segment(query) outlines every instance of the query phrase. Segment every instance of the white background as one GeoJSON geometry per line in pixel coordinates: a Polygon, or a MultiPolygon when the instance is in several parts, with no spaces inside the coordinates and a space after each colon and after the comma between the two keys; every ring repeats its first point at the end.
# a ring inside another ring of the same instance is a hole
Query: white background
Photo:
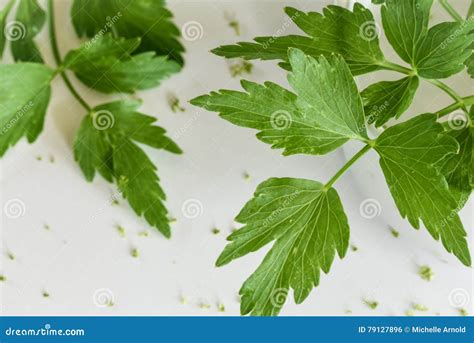
{"type": "MultiPolygon", "coordinates": [[[[223,268],[214,268],[214,262],[225,245],[225,238],[234,226],[233,219],[261,182],[272,176],[309,178],[325,182],[340,168],[358,146],[350,146],[327,156],[283,156],[255,138],[255,131],[234,126],[211,113],[193,107],[185,102],[198,95],[221,88],[239,89],[239,80],[230,76],[228,60],[210,54],[209,50],[221,44],[249,40],[255,36],[272,35],[283,26],[286,19],[282,9],[289,4],[300,9],[318,11],[330,1],[219,1],[169,1],[178,27],[192,20],[202,24],[202,38],[194,41],[183,41],[187,49],[185,70],[167,81],[159,88],[136,94],[145,101],[141,112],[156,116],[186,153],[181,156],[146,149],[159,169],[159,175],[168,196],[167,206],[177,221],[172,227],[173,237],[169,240],[147,226],[145,220],[137,218],[123,199],[118,207],[110,205],[110,199],[116,188],[97,176],[93,183],[86,182],[71,153],[74,136],[85,113],[58,77],[54,82],[44,132],[32,146],[23,140],[1,159],[1,206],[13,199],[20,199],[25,207],[24,215],[16,219],[2,217],[1,272],[8,280],[0,284],[3,315],[239,315],[238,291],[242,283],[258,265],[268,248],[240,259],[223,268]],[[187,219],[182,212],[182,203],[188,199],[196,199],[202,204],[203,214],[195,219],[187,219]],[[172,113],[166,101],[170,93],[176,94],[187,110],[183,113],[172,113]],[[102,288],[108,296],[113,295],[113,307],[100,307],[96,292],[102,288]],[[238,38],[228,24],[228,15],[234,15],[241,25],[242,34],[238,38]],[[118,223],[126,229],[126,238],[121,238],[116,229],[118,223]],[[139,258],[132,258],[130,252],[134,248],[139,249],[139,258]],[[218,236],[210,232],[215,225],[222,231],[218,236]],[[217,303],[225,304],[226,312],[219,313],[217,303]],[[144,230],[150,230],[148,238],[137,235],[144,230]],[[250,180],[243,179],[244,172],[249,172],[250,180]],[[13,261],[6,256],[10,252],[16,256],[13,261]],[[49,299],[42,296],[44,290],[50,294],[49,299]],[[210,309],[203,309],[201,304],[210,304],[210,309]],[[188,299],[186,304],[181,303],[181,297],[188,299]]],[[[431,238],[424,228],[416,231],[400,217],[381,175],[375,155],[370,153],[358,162],[335,186],[341,197],[351,225],[351,242],[359,248],[357,252],[349,251],[343,261],[336,259],[329,275],[321,276],[321,283],[303,304],[296,306],[290,297],[281,315],[343,315],[349,310],[355,315],[403,315],[413,302],[428,306],[427,315],[459,315],[453,304],[452,294],[460,294],[467,310],[472,313],[471,304],[465,296],[472,298],[472,269],[465,267],[431,238]],[[381,205],[380,215],[373,219],[362,218],[359,209],[361,202],[369,198],[375,198],[381,205]],[[419,265],[429,265],[436,274],[431,282],[423,281],[417,273],[419,265]],[[362,299],[379,301],[377,310],[370,310],[362,299]],[[389,224],[401,232],[398,240],[389,233],[389,224]]],[[[71,26],[69,13],[71,1],[56,1],[57,28],[62,55],[80,43],[71,26]]],[[[434,111],[452,102],[446,95],[432,86],[423,84],[409,113],[434,111]]],[[[271,80],[286,86],[286,74],[272,62],[255,62],[254,72],[245,78],[260,82],[271,80]]],[[[472,81],[464,75],[449,81],[463,96],[472,93],[472,81]]],[[[81,94],[93,105],[111,100],[75,82],[81,94]]],[[[47,62],[54,66],[46,27],[37,39],[47,62]]],[[[472,199],[461,212],[472,248],[472,199]]],[[[392,73],[375,73],[358,80],[362,86],[380,79],[393,79],[400,76],[392,73]]],[[[449,19],[438,6],[434,6],[433,15],[435,21],[449,19]]],[[[468,1],[456,1],[464,14],[468,1]]],[[[284,33],[299,33],[292,24],[284,33]]],[[[387,55],[398,62],[391,49],[387,48],[387,55]]]]}

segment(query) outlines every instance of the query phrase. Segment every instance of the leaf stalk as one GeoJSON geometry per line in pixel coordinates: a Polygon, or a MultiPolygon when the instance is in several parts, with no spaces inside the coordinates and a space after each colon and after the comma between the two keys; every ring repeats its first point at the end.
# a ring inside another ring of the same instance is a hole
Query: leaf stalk
{"type": "Polygon", "coordinates": [[[49,18],[48,22],[51,45],[52,50],[55,61],[58,67],[57,71],[61,76],[64,82],[71,93],[88,113],[92,111],[92,107],[83,99],[77,91],[72,84],[65,71],[62,67],[62,61],[59,50],[57,42],[55,27],[54,10],[53,0],[48,0],[48,6],[49,18]]]}
{"type": "Polygon", "coordinates": [[[329,181],[325,184],[323,189],[326,191],[330,189],[335,182],[361,157],[375,145],[375,141],[368,141],[370,142],[366,145],[349,160],[329,181]]]}

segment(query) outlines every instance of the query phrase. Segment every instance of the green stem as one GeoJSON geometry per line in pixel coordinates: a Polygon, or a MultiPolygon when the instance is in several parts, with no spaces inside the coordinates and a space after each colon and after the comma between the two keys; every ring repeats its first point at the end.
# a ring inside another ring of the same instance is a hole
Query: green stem
{"type": "MultiPolygon", "coordinates": [[[[461,107],[467,114],[467,110],[464,105],[461,97],[450,87],[444,83],[438,80],[434,79],[422,79],[434,85],[448,94],[451,98],[460,103],[461,107]]],[[[402,66],[386,60],[379,64],[383,69],[399,72],[411,76],[417,75],[416,71],[402,66]]]]}
{"type": "Polygon", "coordinates": [[[462,98],[462,102],[456,102],[442,109],[437,112],[438,118],[440,118],[451,113],[456,110],[462,107],[462,105],[467,106],[472,105],[470,106],[474,105],[474,95],[470,96],[469,96],[462,98]]]}
{"type": "Polygon", "coordinates": [[[324,189],[327,190],[331,188],[332,186],[339,178],[341,176],[362,156],[373,147],[373,142],[371,141],[366,145],[347,162],[330,180],[324,185],[324,189]]]}
{"type": "Polygon", "coordinates": [[[404,67],[395,63],[385,60],[378,65],[383,68],[383,69],[400,72],[401,73],[412,76],[412,75],[416,75],[416,72],[413,70],[409,68],[404,67]]]}
{"type": "Polygon", "coordinates": [[[53,0],[48,0],[49,22],[49,31],[52,49],[54,58],[58,66],[58,72],[61,76],[67,87],[71,93],[84,108],[89,112],[91,112],[92,108],[80,95],[73,86],[71,82],[65,72],[62,68],[62,60],[59,51],[57,41],[55,28],[54,13],[54,9],[53,0]]]}
{"type": "Polygon", "coordinates": [[[445,10],[450,14],[453,19],[459,22],[463,22],[463,18],[457,12],[448,2],[447,0],[440,0],[440,3],[445,10]]]}
{"type": "Polygon", "coordinates": [[[432,84],[446,92],[452,99],[460,103],[462,103],[461,104],[463,108],[463,102],[462,97],[459,96],[454,90],[444,83],[438,80],[434,79],[424,79],[428,82],[432,84]]]}

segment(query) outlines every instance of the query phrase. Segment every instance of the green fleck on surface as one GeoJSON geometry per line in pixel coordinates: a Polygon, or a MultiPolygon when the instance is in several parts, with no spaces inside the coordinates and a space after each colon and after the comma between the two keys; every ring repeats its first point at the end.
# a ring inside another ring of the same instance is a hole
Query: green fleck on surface
{"type": "Polygon", "coordinates": [[[393,237],[398,238],[399,236],[399,232],[392,227],[389,227],[391,233],[393,237]]]}
{"type": "Polygon", "coordinates": [[[139,256],[139,250],[137,248],[133,248],[131,251],[131,256],[134,258],[138,258],[139,256]]]}
{"type": "Polygon", "coordinates": [[[413,305],[412,303],[412,309],[417,311],[421,311],[423,312],[428,311],[428,308],[424,305],[418,303],[414,303],[413,305]]]}
{"type": "Polygon", "coordinates": [[[244,60],[241,60],[241,61],[233,63],[229,66],[230,72],[232,77],[242,76],[244,74],[251,74],[253,69],[253,64],[248,61],[244,60]]]}
{"type": "Polygon", "coordinates": [[[423,280],[430,281],[433,279],[434,275],[434,273],[429,266],[421,266],[418,271],[419,276],[420,276],[423,280]]]}
{"type": "Polygon", "coordinates": [[[118,232],[121,237],[125,237],[126,236],[126,232],[125,228],[120,225],[116,225],[118,226],[116,227],[118,232]]]}
{"type": "Polygon", "coordinates": [[[373,310],[374,310],[378,307],[379,303],[377,301],[364,299],[363,301],[366,306],[373,310]]]}

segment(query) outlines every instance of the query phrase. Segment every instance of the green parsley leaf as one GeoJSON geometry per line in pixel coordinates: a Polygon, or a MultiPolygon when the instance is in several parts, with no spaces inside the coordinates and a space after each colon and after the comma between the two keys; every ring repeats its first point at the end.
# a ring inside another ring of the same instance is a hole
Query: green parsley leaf
{"type": "Polygon", "coordinates": [[[408,77],[395,81],[382,81],[371,85],[362,91],[361,95],[364,103],[364,110],[369,124],[375,123],[376,127],[380,127],[392,118],[399,118],[408,108],[411,104],[419,84],[419,79],[415,76],[413,77],[408,77]]]}
{"type": "Polygon", "coordinates": [[[159,55],[167,55],[181,64],[183,63],[182,53],[184,49],[178,39],[180,32],[172,21],[172,13],[166,8],[163,0],[74,0],[71,12],[72,19],[75,30],[79,37],[86,36],[92,38],[112,32],[118,36],[126,38],[141,38],[140,45],[135,53],[154,51],[159,55]]]}
{"type": "Polygon", "coordinates": [[[446,250],[457,256],[462,263],[469,266],[471,264],[471,260],[466,240],[466,234],[456,210],[457,204],[450,192],[446,180],[434,165],[446,156],[457,152],[459,147],[456,140],[443,133],[443,128],[441,124],[436,123],[436,114],[424,114],[407,121],[389,128],[378,137],[375,148],[380,156],[380,164],[395,202],[402,216],[407,218],[413,227],[418,229],[420,218],[435,241],[441,239],[446,250]]]}
{"type": "Polygon", "coordinates": [[[35,63],[19,63],[15,64],[0,65],[0,157],[3,156],[9,147],[15,145],[23,136],[27,137],[28,142],[34,142],[43,129],[44,118],[49,101],[51,92],[50,83],[53,77],[53,71],[44,65],[35,63]]]}
{"type": "Polygon", "coordinates": [[[46,20],[46,13],[40,6],[36,0],[21,0],[16,13],[17,28],[19,36],[11,40],[11,49],[13,56],[16,61],[25,61],[42,63],[43,61],[41,54],[34,42],[34,38],[42,29],[46,20]]]}
{"type": "Polygon", "coordinates": [[[281,66],[289,68],[287,51],[289,47],[297,48],[309,55],[315,57],[322,55],[328,57],[335,53],[339,54],[344,57],[354,75],[363,74],[380,69],[379,64],[385,59],[379,45],[377,28],[372,13],[360,4],[355,2],[353,11],[337,6],[329,6],[324,9],[322,14],[315,12],[306,13],[290,7],[285,9],[287,14],[301,30],[305,32],[310,37],[294,35],[278,37],[261,37],[255,38],[255,43],[240,42],[236,45],[222,46],[213,50],[215,54],[229,58],[240,57],[247,59],[280,60],[284,62],[281,66]]]}
{"type": "Polygon", "coordinates": [[[471,54],[471,55],[464,63],[467,68],[467,71],[471,78],[474,78],[474,54],[471,54]]]}
{"type": "Polygon", "coordinates": [[[417,48],[415,66],[419,75],[424,78],[433,79],[445,78],[455,74],[463,70],[465,66],[464,62],[472,55],[472,49],[471,45],[474,41],[474,20],[470,20],[461,23],[457,22],[446,22],[436,25],[429,30],[426,37],[421,45],[417,48]]]}
{"type": "Polygon", "coordinates": [[[349,69],[341,57],[331,56],[328,61],[324,56],[317,60],[296,49],[290,49],[289,58],[293,71],[289,78],[290,83],[298,94],[298,96],[273,83],[267,82],[263,85],[242,80],[242,86],[247,93],[228,90],[223,90],[195,98],[190,103],[219,113],[223,118],[237,125],[261,130],[257,137],[264,142],[271,144],[273,148],[284,148],[284,155],[303,153],[308,154],[324,154],[333,150],[345,143],[349,138],[367,139],[362,102],[349,69]],[[323,83],[326,87],[320,87],[323,83]]]}
{"type": "Polygon", "coordinates": [[[75,72],[76,76],[88,86],[104,93],[123,92],[131,93],[137,90],[151,88],[158,86],[163,79],[180,70],[179,64],[162,56],[156,56],[154,52],[149,52],[131,56],[130,54],[140,45],[140,38],[131,39],[127,40],[122,38],[115,39],[110,35],[106,35],[102,37],[87,43],[78,49],[70,51],[65,59],[64,63],[65,67],[75,72]]]}
{"type": "Polygon", "coordinates": [[[167,237],[171,235],[167,211],[163,204],[166,197],[159,183],[159,179],[156,174],[156,168],[144,152],[135,142],[142,143],[155,148],[163,149],[175,153],[181,153],[179,147],[169,138],[165,134],[165,130],[160,127],[152,125],[156,120],[155,118],[136,112],[141,103],[136,101],[118,101],[95,107],[92,112],[83,120],[74,145],[75,157],[89,182],[93,179],[96,171],[109,181],[115,180],[124,197],[139,216],[144,216],[148,223],[155,227],[167,237]]]}
{"type": "Polygon", "coordinates": [[[459,125],[460,123],[456,122],[450,125],[445,125],[447,134],[458,142],[460,148],[458,153],[446,156],[440,163],[440,168],[447,181],[452,194],[457,202],[459,210],[463,207],[470,195],[472,190],[471,180],[473,176],[473,141],[474,129],[465,123],[466,127],[457,127],[453,124],[459,125]]]}
{"type": "Polygon", "coordinates": [[[326,191],[321,183],[309,180],[288,178],[271,178],[258,186],[253,198],[245,206],[235,220],[246,225],[227,237],[230,242],[216,262],[217,266],[225,265],[235,259],[257,250],[274,240],[274,244],[258,268],[243,285],[240,291],[242,297],[241,314],[264,315],[277,315],[285,302],[290,286],[294,291],[295,303],[301,303],[319,283],[321,269],[328,274],[337,250],[340,259],[345,256],[349,242],[349,229],[347,219],[337,192],[332,188],[326,191]]]}
{"type": "Polygon", "coordinates": [[[415,0],[399,1],[389,0],[382,8],[382,20],[387,38],[392,46],[403,60],[411,64],[421,77],[432,79],[446,78],[463,70],[465,61],[471,56],[472,50],[471,44],[474,40],[474,23],[471,19],[463,22],[444,22],[434,26],[428,30],[429,18],[433,0],[415,0]]]}
{"type": "Polygon", "coordinates": [[[10,0],[7,4],[0,12],[0,59],[3,55],[3,52],[5,47],[6,39],[7,41],[6,33],[7,29],[6,24],[6,19],[14,3],[14,0],[10,0]]]}
{"type": "Polygon", "coordinates": [[[428,27],[430,12],[432,6],[433,0],[407,0],[403,1],[389,0],[382,6],[382,21],[386,37],[394,49],[402,59],[412,65],[415,65],[416,55],[418,48],[425,38],[428,31],[428,27]]]}

